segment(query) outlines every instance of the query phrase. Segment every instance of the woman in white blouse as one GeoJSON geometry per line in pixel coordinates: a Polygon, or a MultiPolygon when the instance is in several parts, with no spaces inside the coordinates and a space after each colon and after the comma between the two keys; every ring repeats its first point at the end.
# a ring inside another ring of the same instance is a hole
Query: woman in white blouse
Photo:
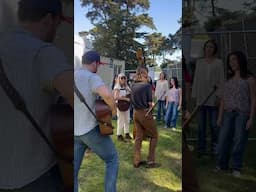
{"type": "Polygon", "coordinates": [[[213,40],[209,40],[205,42],[203,49],[204,53],[204,57],[197,60],[196,65],[196,69],[194,77],[192,92],[192,97],[196,98],[196,103],[199,107],[198,132],[198,156],[205,155],[207,151],[206,144],[206,130],[207,122],[209,122],[211,133],[211,153],[214,154],[216,149],[217,141],[217,98],[215,93],[202,105],[203,100],[205,100],[212,90],[213,90],[214,86],[218,86],[224,82],[224,71],[223,62],[217,58],[217,43],[213,40]]]}
{"type": "MultiPolygon", "coordinates": [[[[121,110],[117,108],[117,137],[118,141],[125,141],[125,139],[132,139],[130,135],[129,134],[130,114],[130,112],[129,108],[125,111],[121,111],[121,110]],[[124,130],[125,137],[123,137],[122,133],[124,130]]],[[[119,101],[117,100],[124,100],[130,102],[130,99],[126,97],[131,93],[131,91],[127,83],[127,80],[125,74],[121,73],[120,73],[117,78],[116,83],[114,87],[114,97],[117,102],[119,101]]]]}

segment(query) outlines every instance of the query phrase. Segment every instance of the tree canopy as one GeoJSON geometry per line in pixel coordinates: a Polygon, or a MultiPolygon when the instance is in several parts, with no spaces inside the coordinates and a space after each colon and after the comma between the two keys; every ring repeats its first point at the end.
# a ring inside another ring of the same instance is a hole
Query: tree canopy
{"type": "Polygon", "coordinates": [[[156,28],[152,18],[147,12],[150,6],[150,0],[80,0],[82,6],[86,6],[90,9],[86,14],[86,16],[95,27],[89,31],[93,38],[93,45],[94,49],[100,52],[104,56],[118,59],[126,61],[126,69],[132,69],[137,67],[138,63],[135,52],[140,48],[144,49],[147,63],[151,65],[155,64],[154,58],[156,55],[160,55],[164,52],[168,52],[168,49],[171,50],[173,38],[170,33],[170,37],[165,37],[160,33],[155,33],[149,34],[145,32],[138,32],[141,27],[145,26],[156,31],[156,28]],[[142,43],[137,40],[139,38],[144,39],[146,43],[142,43]],[[149,57],[153,57],[153,59],[149,57]]]}

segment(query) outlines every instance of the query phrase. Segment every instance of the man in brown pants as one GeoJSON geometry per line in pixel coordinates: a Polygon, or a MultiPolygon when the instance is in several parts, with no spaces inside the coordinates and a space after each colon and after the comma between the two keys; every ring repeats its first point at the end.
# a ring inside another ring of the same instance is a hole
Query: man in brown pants
{"type": "Polygon", "coordinates": [[[135,168],[138,168],[139,166],[144,164],[148,168],[155,168],[160,166],[160,164],[155,162],[155,152],[157,144],[158,136],[157,130],[155,124],[152,113],[147,114],[147,112],[152,105],[152,91],[151,86],[148,82],[148,69],[143,65],[138,68],[136,73],[135,82],[131,88],[132,92],[131,99],[134,109],[135,109],[134,114],[134,122],[136,129],[135,145],[134,152],[134,157],[133,164],[135,168]],[[149,148],[148,161],[141,161],[141,150],[142,142],[144,137],[150,137],[149,143],[150,142],[149,148]]]}

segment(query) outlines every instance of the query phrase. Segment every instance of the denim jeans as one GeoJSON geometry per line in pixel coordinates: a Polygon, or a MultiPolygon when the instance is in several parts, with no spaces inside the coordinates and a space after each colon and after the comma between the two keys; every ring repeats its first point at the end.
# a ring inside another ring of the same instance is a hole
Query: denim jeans
{"type": "Polygon", "coordinates": [[[0,192],[47,192],[58,192],[63,191],[63,184],[58,166],[56,165],[51,169],[40,177],[31,183],[23,187],[18,189],[14,189],[10,190],[0,189],[0,192]]]}
{"type": "Polygon", "coordinates": [[[85,150],[89,147],[90,149],[104,161],[106,165],[105,180],[104,185],[105,183],[104,191],[107,192],[116,192],[116,184],[118,173],[118,168],[119,164],[118,155],[116,149],[112,140],[110,136],[102,136],[100,133],[99,128],[98,126],[94,128],[94,129],[87,133],[81,136],[75,136],[74,145],[74,192],[78,192],[79,185],[78,182],[78,175],[79,171],[83,158],[85,150]]]}
{"type": "Polygon", "coordinates": [[[199,118],[198,123],[199,121],[198,138],[198,153],[205,154],[207,150],[206,143],[206,134],[207,120],[208,120],[211,133],[211,153],[216,152],[217,142],[218,129],[217,128],[217,107],[211,106],[201,106],[199,110],[199,118]],[[208,115],[208,119],[207,117],[208,115]]]}
{"type": "Polygon", "coordinates": [[[246,129],[246,124],[249,117],[248,115],[237,112],[233,112],[232,111],[228,112],[224,112],[224,116],[223,123],[220,130],[218,149],[218,158],[217,163],[220,168],[224,169],[228,169],[228,167],[230,156],[230,150],[231,152],[232,162],[232,166],[233,170],[235,170],[240,171],[240,170],[242,166],[242,160],[245,149],[245,146],[247,142],[248,138],[248,132],[246,129]]]}
{"type": "Polygon", "coordinates": [[[167,127],[176,127],[177,120],[178,114],[178,104],[174,102],[169,102],[168,105],[166,114],[165,118],[165,122],[167,127]]]}
{"type": "Polygon", "coordinates": [[[160,121],[161,119],[161,112],[163,115],[163,120],[165,116],[165,111],[166,113],[165,108],[165,101],[159,100],[157,106],[157,120],[160,121]]]}

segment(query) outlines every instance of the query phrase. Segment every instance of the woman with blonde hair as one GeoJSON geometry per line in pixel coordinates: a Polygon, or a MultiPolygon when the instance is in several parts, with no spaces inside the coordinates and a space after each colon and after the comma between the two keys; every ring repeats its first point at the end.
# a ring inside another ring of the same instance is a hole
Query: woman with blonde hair
{"type": "Polygon", "coordinates": [[[118,102],[123,102],[127,104],[127,109],[122,109],[124,108],[117,107],[117,137],[118,141],[125,141],[125,139],[132,139],[129,133],[130,113],[129,108],[129,104],[130,100],[128,96],[129,94],[130,96],[131,91],[127,83],[126,77],[125,74],[121,73],[120,73],[117,78],[116,83],[114,87],[114,98],[118,105],[118,102]],[[122,134],[123,130],[124,130],[125,137],[124,138],[122,134]]]}

